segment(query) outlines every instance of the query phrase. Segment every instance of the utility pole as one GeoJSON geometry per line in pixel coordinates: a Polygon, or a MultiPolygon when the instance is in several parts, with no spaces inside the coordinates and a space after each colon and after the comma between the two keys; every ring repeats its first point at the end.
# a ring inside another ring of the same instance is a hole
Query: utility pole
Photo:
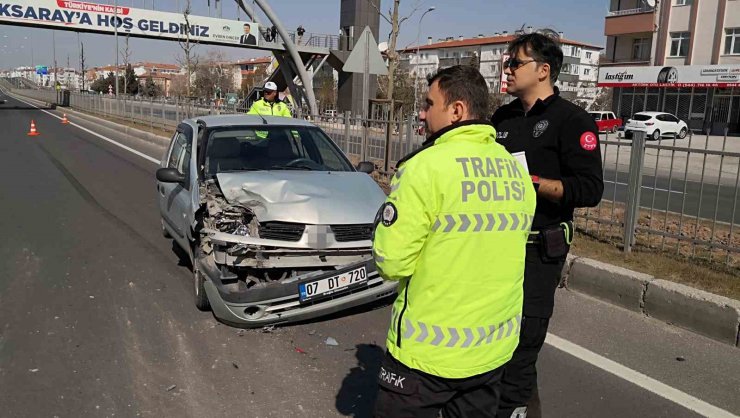
{"type": "Polygon", "coordinates": [[[55,34],[55,30],[52,30],[53,46],[53,55],[54,75],[54,87],[56,90],[57,82],[57,66],[56,55],[55,34]]]}
{"type": "Polygon", "coordinates": [[[418,75],[420,64],[419,54],[420,48],[420,44],[421,28],[422,22],[427,13],[434,11],[437,8],[433,6],[428,8],[428,10],[423,13],[419,20],[417,37],[416,42],[417,47],[415,56],[416,62],[416,67],[414,73],[414,112],[412,116],[418,116],[418,75]]]}
{"type": "Polygon", "coordinates": [[[118,79],[119,67],[119,57],[118,30],[117,0],[115,0],[114,5],[114,24],[115,46],[116,55],[115,64],[115,92],[117,98],[119,95],[119,83],[118,79]]]}

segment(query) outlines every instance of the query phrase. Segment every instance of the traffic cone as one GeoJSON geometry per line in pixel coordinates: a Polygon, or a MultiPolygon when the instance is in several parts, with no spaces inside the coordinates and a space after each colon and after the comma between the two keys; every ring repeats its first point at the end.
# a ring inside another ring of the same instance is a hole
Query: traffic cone
{"type": "Polygon", "coordinates": [[[69,124],[69,122],[66,116],[66,114],[63,114],[63,117],[61,123],[64,124],[69,124]]]}
{"type": "Polygon", "coordinates": [[[37,131],[36,129],[35,122],[32,120],[30,124],[30,130],[27,135],[30,136],[36,136],[40,135],[37,131]]]}

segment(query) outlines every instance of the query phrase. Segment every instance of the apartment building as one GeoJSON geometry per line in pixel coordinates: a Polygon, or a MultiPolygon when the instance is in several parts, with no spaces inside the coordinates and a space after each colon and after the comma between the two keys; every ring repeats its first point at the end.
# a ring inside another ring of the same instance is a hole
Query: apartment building
{"type": "MultiPolygon", "coordinates": [[[[503,32],[489,36],[479,35],[473,38],[462,37],[441,39],[435,42],[429,37],[425,45],[415,46],[399,51],[401,55],[401,68],[409,71],[412,77],[417,77],[421,80],[440,69],[456,65],[468,65],[477,63],[477,67],[486,80],[492,92],[505,92],[505,78],[503,78],[503,59],[509,44],[516,36],[503,32]]],[[[596,84],[598,79],[599,57],[602,47],[567,39],[560,36],[564,55],[564,63],[557,85],[564,97],[573,100],[593,101],[597,93],[596,84]]]]}
{"type": "Polygon", "coordinates": [[[73,68],[59,68],[47,67],[46,74],[38,74],[35,67],[18,67],[9,71],[10,77],[24,78],[38,85],[48,87],[53,87],[55,80],[64,88],[72,90],[78,90],[82,84],[82,74],[73,68]]]}
{"type": "Polygon", "coordinates": [[[614,88],[613,110],[624,118],[644,110],[667,111],[686,121],[693,130],[722,134],[726,129],[729,133],[740,134],[740,0],[609,0],[609,11],[605,19],[606,53],[601,62],[599,86],[614,88]]]}

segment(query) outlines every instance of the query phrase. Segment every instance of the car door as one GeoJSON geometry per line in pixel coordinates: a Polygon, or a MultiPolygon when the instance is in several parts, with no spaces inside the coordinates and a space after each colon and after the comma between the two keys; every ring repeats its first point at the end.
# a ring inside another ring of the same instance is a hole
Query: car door
{"type": "Polygon", "coordinates": [[[680,131],[681,125],[680,121],[676,116],[672,115],[666,115],[668,120],[671,125],[670,132],[673,133],[678,134],[680,131]]]}
{"type": "Polygon", "coordinates": [[[192,130],[188,125],[181,125],[177,130],[164,167],[177,169],[180,173],[186,175],[186,181],[182,184],[157,182],[158,196],[160,204],[160,211],[166,228],[183,249],[189,250],[189,241],[187,232],[190,225],[188,214],[192,211],[191,187],[191,169],[192,141],[193,137],[192,130]]]}

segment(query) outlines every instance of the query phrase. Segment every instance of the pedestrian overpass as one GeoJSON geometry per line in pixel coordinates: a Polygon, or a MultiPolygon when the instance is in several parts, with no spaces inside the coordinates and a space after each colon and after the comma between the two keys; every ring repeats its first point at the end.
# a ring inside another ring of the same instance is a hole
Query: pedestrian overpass
{"type": "Polygon", "coordinates": [[[132,37],[198,44],[225,46],[272,52],[280,65],[269,77],[282,90],[289,89],[297,103],[305,103],[312,114],[319,114],[313,91],[312,77],[326,61],[332,51],[340,48],[340,37],[336,35],[305,33],[300,36],[296,32],[287,31],[265,0],[254,0],[254,4],[261,8],[272,24],[262,25],[251,6],[241,0],[235,0],[238,6],[252,21],[244,21],[192,15],[188,13],[178,13],[69,0],[10,0],[0,4],[0,24],[110,35],[126,35],[132,37]],[[267,36],[269,26],[274,26],[277,32],[274,36],[267,36]]]}

